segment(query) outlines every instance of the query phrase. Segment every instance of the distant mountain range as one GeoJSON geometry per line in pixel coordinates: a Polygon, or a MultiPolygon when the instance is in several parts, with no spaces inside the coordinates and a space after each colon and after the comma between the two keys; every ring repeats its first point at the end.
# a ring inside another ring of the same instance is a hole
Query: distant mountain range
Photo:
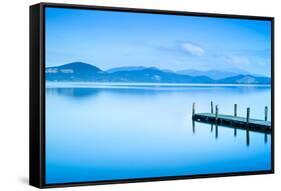
{"type": "Polygon", "coordinates": [[[46,68],[46,81],[56,81],[79,82],[132,82],[136,83],[140,82],[145,83],[211,83],[234,84],[270,84],[271,80],[269,77],[251,74],[247,72],[242,72],[238,73],[226,71],[214,70],[205,71],[191,70],[172,71],[159,69],[155,67],[142,67],[144,66],[122,67],[114,68],[104,71],[97,67],[90,64],[85,63],[81,62],[75,62],[55,67],[50,67],[46,68]]]}

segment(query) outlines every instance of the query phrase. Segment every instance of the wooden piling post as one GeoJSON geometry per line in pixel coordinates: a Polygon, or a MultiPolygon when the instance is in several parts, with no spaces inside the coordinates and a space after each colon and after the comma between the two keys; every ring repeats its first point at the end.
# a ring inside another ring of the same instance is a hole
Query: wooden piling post
{"type": "Polygon", "coordinates": [[[237,104],[234,104],[234,116],[237,117],[237,104]]]}
{"type": "Polygon", "coordinates": [[[211,101],[211,112],[213,115],[213,101],[211,101]]]}
{"type": "Polygon", "coordinates": [[[268,108],[269,107],[265,106],[265,121],[267,121],[268,117],[268,108]]]}
{"type": "Polygon", "coordinates": [[[216,105],[215,110],[215,119],[217,122],[218,118],[218,105],[216,105]]]}
{"type": "Polygon", "coordinates": [[[246,121],[247,125],[248,125],[250,117],[250,108],[248,106],[247,110],[246,121]]]}
{"type": "Polygon", "coordinates": [[[193,102],[192,107],[192,116],[196,115],[195,114],[195,102],[193,102]]]}

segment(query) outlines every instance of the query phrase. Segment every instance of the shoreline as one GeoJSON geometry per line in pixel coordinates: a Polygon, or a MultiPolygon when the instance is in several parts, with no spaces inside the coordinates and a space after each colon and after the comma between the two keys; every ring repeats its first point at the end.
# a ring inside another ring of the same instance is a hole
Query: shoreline
{"type": "Polygon", "coordinates": [[[138,88],[145,87],[151,87],[155,88],[160,87],[266,87],[271,88],[271,84],[224,84],[194,83],[133,83],[113,82],[50,82],[46,81],[46,88],[112,88],[118,88],[124,87],[122,88],[136,87],[140,87],[138,88]]]}

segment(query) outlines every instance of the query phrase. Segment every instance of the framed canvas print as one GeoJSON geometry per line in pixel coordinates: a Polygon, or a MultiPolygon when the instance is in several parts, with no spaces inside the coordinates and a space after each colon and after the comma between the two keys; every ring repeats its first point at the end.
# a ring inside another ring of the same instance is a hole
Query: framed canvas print
{"type": "Polygon", "coordinates": [[[274,173],[274,19],[270,17],[202,13],[77,5],[42,3],[30,6],[30,184],[40,188],[81,185],[181,179],[190,178],[261,174],[274,173]]]}

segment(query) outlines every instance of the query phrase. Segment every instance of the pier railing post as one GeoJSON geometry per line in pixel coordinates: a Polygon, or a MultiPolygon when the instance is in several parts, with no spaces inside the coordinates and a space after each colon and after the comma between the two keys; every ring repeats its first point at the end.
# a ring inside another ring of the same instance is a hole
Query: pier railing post
{"type": "Polygon", "coordinates": [[[213,115],[213,101],[211,101],[211,112],[213,115]]]}
{"type": "Polygon", "coordinates": [[[218,118],[218,105],[216,105],[215,110],[215,119],[217,122],[218,118]]]}
{"type": "Polygon", "coordinates": [[[247,125],[248,125],[250,117],[250,108],[248,106],[247,110],[246,121],[247,125]]]}
{"type": "Polygon", "coordinates": [[[234,104],[234,116],[237,117],[237,104],[234,104]]]}
{"type": "Polygon", "coordinates": [[[192,116],[196,115],[195,114],[195,102],[193,102],[192,107],[192,116]]]}
{"type": "Polygon", "coordinates": [[[268,115],[268,108],[269,107],[265,106],[265,121],[267,121],[268,117],[267,119],[268,115]]]}

